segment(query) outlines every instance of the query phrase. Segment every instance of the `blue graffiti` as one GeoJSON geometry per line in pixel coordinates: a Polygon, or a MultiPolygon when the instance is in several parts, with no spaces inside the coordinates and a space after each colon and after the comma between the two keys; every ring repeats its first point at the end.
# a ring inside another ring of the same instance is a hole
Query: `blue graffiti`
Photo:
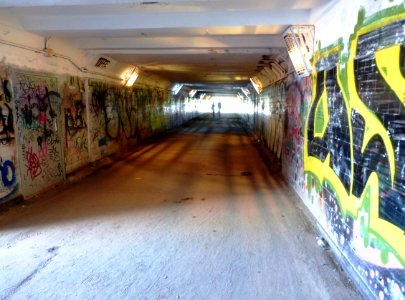
{"type": "Polygon", "coordinates": [[[12,186],[16,183],[16,176],[14,164],[9,160],[6,160],[0,167],[1,176],[4,187],[6,187],[8,188],[12,186]]]}
{"type": "Polygon", "coordinates": [[[99,139],[99,146],[101,147],[102,146],[106,146],[107,145],[107,141],[106,137],[99,139]]]}
{"type": "Polygon", "coordinates": [[[5,189],[0,196],[0,201],[8,199],[14,194],[17,192],[18,187],[16,177],[15,167],[12,161],[8,160],[5,161],[1,163],[1,159],[0,162],[0,169],[2,184],[5,189]]]}

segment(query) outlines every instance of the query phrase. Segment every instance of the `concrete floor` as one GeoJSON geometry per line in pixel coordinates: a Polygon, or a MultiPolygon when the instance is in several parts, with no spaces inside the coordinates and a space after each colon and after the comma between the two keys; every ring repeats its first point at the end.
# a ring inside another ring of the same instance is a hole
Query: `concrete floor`
{"type": "Polygon", "coordinates": [[[47,193],[28,203],[0,215],[0,299],[326,299],[361,299],[359,295],[334,264],[329,253],[316,244],[316,232],[297,204],[299,200],[283,181],[270,174],[234,116],[223,116],[221,120],[204,118],[161,141],[146,146],[119,162],[77,182],[47,193]]]}

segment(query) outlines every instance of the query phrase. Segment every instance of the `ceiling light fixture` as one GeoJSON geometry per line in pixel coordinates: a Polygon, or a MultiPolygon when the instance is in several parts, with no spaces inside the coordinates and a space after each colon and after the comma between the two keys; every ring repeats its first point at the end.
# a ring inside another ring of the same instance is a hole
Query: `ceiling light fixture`
{"type": "Polygon", "coordinates": [[[137,67],[133,66],[131,66],[125,73],[124,71],[123,80],[123,85],[129,87],[133,86],[133,85],[138,77],[139,75],[139,70],[137,67]]]}
{"type": "Polygon", "coordinates": [[[250,92],[247,88],[241,87],[241,90],[246,97],[249,97],[250,93],[250,92]]]}
{"type": "Polygon", "coordinates": [[[255,76],[251,78],[250,79],[251,83],[253,86],[255,90],[258,94],[260,94],[262,90],[262,84],[260,80],[255,76]]]}
{"type": "Polygon", "coordinates": [[[177,95],[183,86],[183,84],[177,83],[173,85],[172,89],[172,93],[173,95],[177,95]]]}
{"type": "Polygon", "coordinates": [[[291,60],[293,64],[295,70],[299,77],[304,77],[310,75],[312,71],[310,60],[312,58],[314,45],[314,26],[310,25],[299,25],[295,26],[291,26],[284,32],[283,37],[291,60]]]}

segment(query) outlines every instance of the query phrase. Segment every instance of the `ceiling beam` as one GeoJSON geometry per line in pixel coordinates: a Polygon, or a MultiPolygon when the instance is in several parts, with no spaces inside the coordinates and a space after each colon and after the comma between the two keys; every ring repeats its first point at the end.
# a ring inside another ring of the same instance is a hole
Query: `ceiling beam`
{"type": "Polygon", "coordinates": [[[190,12],[131,12],[121,11],[113,13],[93,14],[89,13],[83,14],[79,12],[69,14],[65,13],[47,13],[47,10],[35,10],[27,13],[26,9],[20,9],[14,14],[23,14],[19,19],[26,30],[43,33],[52,32],[57,32],[62,33],[65,31],[95,31],[106,30],[111,31],[148,29],[167,28],[197,28],[215,26],[246,26],[275,25],[306,24],[309,22],[310,10],[293,10],[289,9],[267,10],[223,11],[224,10],[212,11],[190,12]]]}
{"type": "Polygon", "coordinates": [[[212,49],[213,54],[217,49],[220,53],[222,48],[226,50],[230,48],[237,49],[248,49],[278,47],[284,47],[284,43],[282,37],[278,35],[253,35],[251,36],[218,36],[196,37],[147,37],[125,38],[96,38],[78,39],[77,44],[80,48],[88,50],[115,50],[122,49],[147,50],[160,49],[169,50],[202,49],[212,49]]]}
{"type": "Polygon", "coordinates": [[[242,54],[247,55],[256,54],[258,59],[263,55],[269,54],[269,55],[273,54],[275,49],[284,49],[281,47],[261,48],[231,48],[227,49],[223,48],[204,48],[200,48],[170,49],[155,48],[153,49],[147,48],[143,48],[111,49],[107,48],[101,49],[86,49],[91,53],[97,55],[106,54],[120,54],[124,55],[129,54],[146,55],[150,56],[155,55],[164,55],[169,57],[173,55],[195,55],[202,54],[223,55],[242,54]]]}

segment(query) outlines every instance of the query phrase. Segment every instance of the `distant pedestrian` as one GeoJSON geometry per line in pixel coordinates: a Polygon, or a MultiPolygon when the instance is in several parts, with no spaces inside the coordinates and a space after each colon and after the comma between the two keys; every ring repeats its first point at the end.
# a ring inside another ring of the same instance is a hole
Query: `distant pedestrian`
{"type": "Polygon", "coordinates": [[[220,119],[221,109],[222,107],[221,102],[218,102],[218,115],[220,119]]]}
{"type": "Polygon", "coordinates": [[[212,109],[212,113],[214,119],[215,117],[215,105],[213,102],[211,107],[212,109]]]}

